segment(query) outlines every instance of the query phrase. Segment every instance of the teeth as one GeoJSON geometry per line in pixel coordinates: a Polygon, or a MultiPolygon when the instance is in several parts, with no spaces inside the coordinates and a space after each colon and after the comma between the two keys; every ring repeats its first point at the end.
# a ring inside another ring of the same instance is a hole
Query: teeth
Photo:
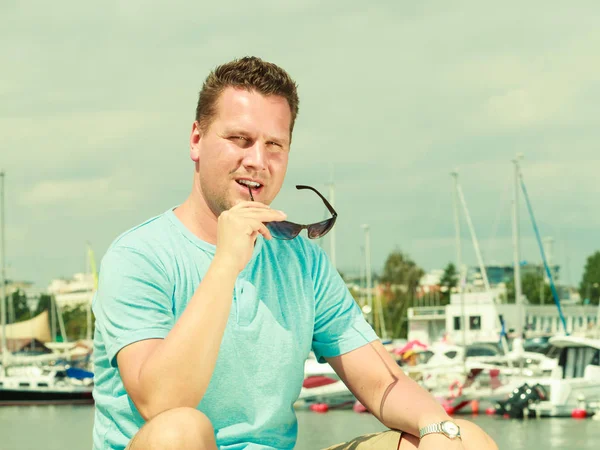
{"type": "Polygon", "coordinates": [[[237,180],[238,183],[241,184],[254,188],[257,188],[261,186],[261,184],[248,180],[237,180]]]}

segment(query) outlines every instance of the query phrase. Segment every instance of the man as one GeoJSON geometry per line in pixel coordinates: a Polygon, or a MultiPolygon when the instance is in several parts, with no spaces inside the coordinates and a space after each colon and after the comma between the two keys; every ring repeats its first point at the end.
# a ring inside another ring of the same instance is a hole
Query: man
{"type": "MultiPolygon", "coordinates": [[[[190,155],[195,164],[192,192],[184,203],[121,235],[110,247],[102,261],[98,291],[93,304],[96,317],[95,352],[96,367],[94,449],[292,449],[296,443],[297,427],[293,406],[302,386],[304,362],[312,348],[322,361],[328,361],[353,392],[382,422],[395,431],[360,438],[351,448],[492,449],[496,447],[482,431],[469,423],[461,424],[462,438],[448,438],[458,432],[449,421],[439,428],[449,417],[431,396],[406,377],[388,355],[322,250],[304,237],[292,238],[294,226],[285,220],[287,215],[268,206],[279,192],[286,172],[294,122],[299,108],[295,82],[281,68],[256,58],[245,58],[220,66],[208,76],[201,91],[190,139],[190,155]],[[418,443],[419,430],[432,431],[418,443]]],[[[330,221],[309,227],[309,236],[320,237],[333,226],[335,215],[330,221]]]]}

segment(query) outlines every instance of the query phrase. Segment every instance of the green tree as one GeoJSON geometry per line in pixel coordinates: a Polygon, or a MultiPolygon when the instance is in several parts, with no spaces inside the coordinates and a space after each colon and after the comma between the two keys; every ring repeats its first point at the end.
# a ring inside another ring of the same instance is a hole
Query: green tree
{"type": "Polygon", "coordinates": [[[456,287],[458,283],[458,274],[455,266],[453,263],[449,263],[444,270],[444,273],[440,281],[440,286],[442,289],[442,299],[445,304],[449,304],[450,296],[452,288],[456,287]]]}
{"type": "Polygon", "coordinates": [[[579,288],[580,294],[582,298],[587,299],[593,304],[599,304],[600,294],[600,251],[597,251],[588,257],[584,270],[584,273],[579,288]]]}
{"type": "Polygon", "coordinates": [[[391,333],[394,338],[407,337],[407,319],[406,315],[407,309],[414,304],[415,295],[420,279],[425,272],[406,254],[396,250],[389,255],[385,263],[383,271],[380,280],[385,286],[383,303],[386,327],[391,333]]]}
{"type": "MultiPolygon", "coordinates": [[[[540,304],[542,299],[542,288],[543,290],[543,295],[544,303],[547,304],[553,302],[552,292],[550,286],[544,282],[544,278],[542,274],[538,273],[527,273],[522,278],[521,282],[523,294],[531,304],[540,304]]],[[[511,279],[507,284],[507,293],[508,303],[515,303],[515,288],[514,279],[511,279]]]]}
{"type": "MultiPolygon", "coordinates": [[[[18,289],[8,296],[8,302],[10,302],[14,312],[14,316],[15,322],[18,322],[29,319],[31,316],[29,308],[27,302],[27,298],[25,293],[19,289],[18,289]]],[[[7,323],[11,321],[11,316],[9,315],[10,307],[6,308],[7,314],[7,323]]]]}
{"type": "Polygon", "coordinates": [[[50,315],[51,307],[51,296],[47,294],[41,294],[39,300],[38,304],[35,311],[33,315],[36,316],[40,314],[44,311],[47,310],[50,315]]]}
{"type": "MultiPolygon", "coordinates": [[[[86,338],[87,326],[87,307],[84,305],[78,305],[76,306],[63,308],[62,314],[65,325],[65,331],[69,340],[72,341],[86,338]]],[[[93,328],[94,320],[92,316],[92,335],[93,333],[93,328]]]]}

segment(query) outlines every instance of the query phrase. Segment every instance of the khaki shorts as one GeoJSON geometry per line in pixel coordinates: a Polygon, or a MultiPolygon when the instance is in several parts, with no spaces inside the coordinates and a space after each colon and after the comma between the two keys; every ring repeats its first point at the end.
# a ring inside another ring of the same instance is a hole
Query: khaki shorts
{"type": "MultiPolygon", "coordinates": [[[[401,433],[397,431],[389,431],[365,435],[358,437],[348,442],[332,446],[323,450],[398,450],[399,448],[401,437],[401,433]]],[[[125,449],[126,450],[130,450],[131,441],[125,449]]]]}

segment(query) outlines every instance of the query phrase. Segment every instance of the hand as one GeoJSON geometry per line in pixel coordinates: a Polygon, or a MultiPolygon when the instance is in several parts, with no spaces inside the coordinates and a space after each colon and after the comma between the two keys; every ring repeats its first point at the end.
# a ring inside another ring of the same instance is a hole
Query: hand
{"type": "Polygon", "coordinates": [[[218,219],[217,240],[215,260],[226,265],[238,274],[244,269],[251,257],[258,234],[262,234],[269,241],[272,237],[264,223],[285,220],[286,214],[280,211],[272,209],[264,203],[243,201],[221,214],[218,219]]]}

